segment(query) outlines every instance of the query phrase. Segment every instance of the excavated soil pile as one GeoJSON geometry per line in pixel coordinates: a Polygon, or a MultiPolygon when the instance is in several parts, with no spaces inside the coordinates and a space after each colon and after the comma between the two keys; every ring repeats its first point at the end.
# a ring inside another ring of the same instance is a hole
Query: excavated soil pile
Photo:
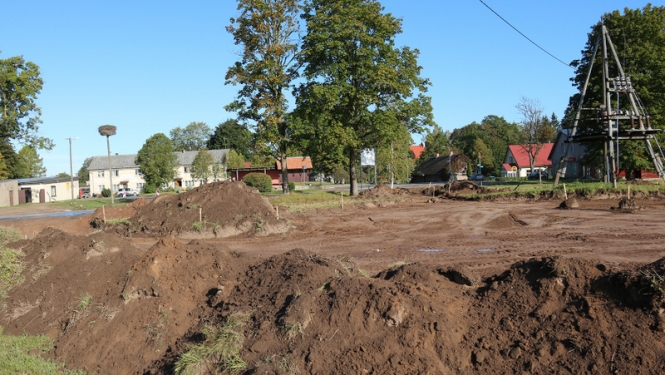
{"type": "Polygon", "coordinates": [[[242,374],[506,374],[529,373],[587,374],[606,373],[665,373],[665,258],[651,264],[619,267],[587,261],[548,257],[517,262],[504,272],[482,279],[468,268],[451,265],[401,264],[368,278],[349,257],[326,257],[298,249],[265,259],[229,252],[223,245],[195,240],[186,244],[172,238],[164,238],[146,251],[138,249],[127,240],[105,231],[87,236],[74,236],[49,228],[34,239],[9,245],[25,252],[25,281],[9,292],[2,324],[7,334],[46,334],[56,341],[49,356],[72,367],[99,374],[171,374],[176,360],[191,346],[204,342],[204,326],[221,326],[232,313],[248,314],[247,324],[237,330],[244,338],[239,355],[248,365],[242,374]]]}
{"type": "Polygon", "coordinates": [[[363,198],[376,199],[383,199],[392,197],[393,195],[397,193],[397,189],[392,189],[388,186],[383,184],[379,184],[373,188],[366,190],[361,191],[358,195],[363,198]]]}
{"type": "Polygon", "coordinates": [[[135,206],[136,214],[130,219],[131,224],[127,225],[125,234],[136,232],[152,236],[176,235],[193,238],[204,237],[225,237],[243,234],[255,234],[262,235],[274,233],[282,233],[288,231],[288,222],[278,218],[273,207],[266,198],[260,195],[256,189],[248,187],[242,182],[225,181],[207,184],[177,195],[162,195],[149,204],[135,206]]]}
{"type": "MultiPolygon", "coordinates": [[[[531,373],[589,374],[606,373],[663,373],[665,369],[665,339],[662,309],[665,305],[660,286],[653,283],[665,273],[664,260],[639,268],[612,271],[606,265],[560,258],[545,258],[519,262],[503,273],[481,281],[471,271],[461,268],[411,264],[384,271],[371,278],[361,276],[351,260],[325,258],[297,249],[249,268],[228,297],[208,300],[212,309],[203,320],[220,326],[231,313],[250,314],[249,322],[242,331],[245,340],[239,355],[249,364],[244,374],[277,374],[298,373],[321,374],[504,374],[531,373]]],[[[204,328],[200,325],[167,356],[153,365],[151,373],[168,373],[179,353],[196,341],[194,336],[204,328]]]]}
{"type": "Polygon", "coordinates": [[[10,247],[21,248],[25,255],[25,278],[22,284],[12,290],[4,301],[7,305],[2,325],[6,334],[45,334],[55,340],[55,348],[48,356],[73,368],[84,369],[87,373],[106,374],[141,374],[149,364],[160,359],[193,326],[198,323],[198,315],[191,313],[204,302],[210,289],[223,290],[227,284],[230,291],[239,274],[247,269],[250,258],[229,252],[223,247],[202,243],[196,240],[184,245],[172,238],[162,239],[147,251],[139,250],[128,241],[114,234],[101,232],[86,236],[72,236],[58,230],[48,229],[32,240],[13,243],[10,247]]]}

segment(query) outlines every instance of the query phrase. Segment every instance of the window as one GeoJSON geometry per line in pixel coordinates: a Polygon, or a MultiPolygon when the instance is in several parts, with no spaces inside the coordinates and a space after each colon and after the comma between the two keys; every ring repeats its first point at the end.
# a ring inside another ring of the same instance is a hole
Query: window
{"type": "Polygon", "coordinates": [[[101,190],[102,192],[105,188],[105,185],[99,185],[98,187],[101,194],[101,190]]]}
{"type": "Polygon", "coordinates": [[[140,169],[135,169],[135,175],[140,175],[140,169]]]}
{"type": "Polygon", "coordinates": [[[200,180],[199,183],[199,185],[202,185],[206,183],[206,180],[200,180]]]}
{"type": "Polygon", "coordinates": [[[56,186],[51,186],[51,195],[52,197],[56,197],[56,186]]]}
{"type": "Polygon", "coordinates": [[[136,184],[136,188],[138,191],[142,191],[143,189],[144,183],[138,183],[136,184]]]}
{"type": "Polygon", "coordinates": [[[191,172],[191,168],[189,167],[183,167],[184,169],[184,173],[189,173],[191,172]]]}
{"type": "Polygon", "coordinates": [[[113,184],[113,189],[114,191],[118,191],[120,186],[117,184],[113,184]]]}
{"type": "Polygon", "coordinates": [[[113,175],[117,177],[118,175],[119,177],[119,170],[114,170],[113,173],[113,175]]]}
{"type": "Polygon", "coordinates": [[[168,184],[166,183],[162,183],[161,186],[164,190],[165,189],[168,187],[168,184]]]}
{"type": "Polygon", "coordinates": [[[98,171],[97,173],[97,177],[104,177],[104,171],[98,171]]]}

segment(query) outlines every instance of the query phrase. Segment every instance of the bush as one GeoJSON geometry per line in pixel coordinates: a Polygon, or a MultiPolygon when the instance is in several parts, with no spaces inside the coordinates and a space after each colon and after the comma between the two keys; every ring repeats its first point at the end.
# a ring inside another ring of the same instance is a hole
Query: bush
{"type": "Polygon", "coordinates": [[[101,191],[101,195],[104,197],[110,197],[112,193],[110,189],[109,188],[105,188],[101,191]]]}
{"type": "Polygon", "coordinates": [[[342,183],[347,182],[351,179],[350,178],[349,174],[344,168],[340,167],[333,172],[333,178],[335,183],[342,183]]]}
{"type": "Polygon", "coordinates": [[[261,173],[249,173],[241,180],[248,186],[255,187],[261,192],[268,192],[272,191],[272,179],[269,175],[261,173]]]}
{"type": "Polygon", "coordinates": [[[142,192],[148,194],[152,194],[156,192],[156,186],[152,184],[146,183],[143,186],[142,192]]]}
{"type": "Polygon", "coordinates": [[[289,191],[294,191],[296,190],[295,185],[295,183],[293,182],[288,182],[289,191]]]}

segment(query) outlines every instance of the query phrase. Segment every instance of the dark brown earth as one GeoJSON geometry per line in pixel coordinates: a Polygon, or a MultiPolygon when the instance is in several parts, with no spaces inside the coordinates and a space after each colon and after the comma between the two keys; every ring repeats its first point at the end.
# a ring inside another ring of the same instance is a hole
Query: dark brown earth
{"type": "Polygon", "coordinates": [[[205,326],[219,326],[233,313],[249,314],[240,355],[247,364],[246,374],[665,374],[665,246],[665,202],[659,194],[634,196],[622,204],[620,195],[576,196],[579,208],[558,209],[564,198],[542,196],[465,201],[462,192],[478,192],[471,184],[452,192],[431,190],[413,193],[381,187],[365,193],[357,205],[347,197],[343,208],[277,215],[259,194],[238,184],[216,184],[156,202],[141,202],[126,208],[105,210],[108,219],[132,216],[129,224],[109,225],[96,221],[101,230],[88,225],[99,213],[82,218],[33,219],[10,223],[29,238],[12,245],[25,252],[25,281],[10,292],[2,324],[8,334],[46,334],[56,340],[50,357],[95,374],[172,374],[175,360],[192,345],[201,342],[205,326]],[[236,236],[216,235],[212,225],[201,231],[191,230],[201,207],[205,222],[229,228],[247,228],[236,236]],[[266,235],[264,225],[280,228],[288,220],[289,232],[266,235]],[[85,308],[79,303],[86,294],[93,298],[85,308]]]}

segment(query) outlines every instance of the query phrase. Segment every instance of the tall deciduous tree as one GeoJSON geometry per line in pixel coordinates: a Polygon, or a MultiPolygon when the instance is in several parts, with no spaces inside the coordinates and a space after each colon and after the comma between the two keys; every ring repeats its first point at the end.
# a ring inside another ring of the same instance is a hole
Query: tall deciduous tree
{"type": "Polygon", "coordinates": [[[543,145],[547,140],[547,131],[543,130],[548,126],[546,123],[547,118],[543,114],[543,108],[537,100],[522,97],[520,102],[515,106],[522,117],[521,124],[521,140],[520,145],[527,155],[529,160],[530,168],[533,172],[537,156],[543,145]]]}
{"type": "Polygon", "coordinates": [[[319,149],[326,150],[332,155],[341,150],[347,158],[351,179],[350,194],[358,194],[356,167],[362,149],[379,147],[396,140],[404,127],[413,132],[421,132],[424,125],[433,125],[430,98],[422,94],[427,88],[429,81],[420,77],[421,68],[417,62],[419,51],[415,49],[395,47],[395,37],[402,32],[402,20],[385,13],[380,3],[374,0],[305,0],[303,19],[307,25],[307,33],[303,40],[301,60],[305,65],[304,74],[308,81],[297,90],[298,114],[306,120],[302,123],[309,128],[309,144],[318,144],[319,149]]]}
{"type": "Polygon", "coordinates": [[[206,148],[202,148],[197,154],[194,159],[192,165],[192,172],[191,174],[193,178],[206,181],[212,176],[212,167],[215,163],[214,157],[206,148]]]}
{"type": "Polygon", "coordinates": [[[18,171],[19,162],[18,160],[18,156],[14,149],[12,144],[8,138],[0,138],[0,153],[3,157],[7,168],[8,177],[6,178],[12,179],[19,178],[18,171]]]}
{"type": "Polygon", "coordinates": [[[18,166],[17,170],[18,178],[29,178],[44,177],[46,174],[46,169],[43,165],[43,159],[38,154],[35,147],[31,145],[24,145],[18,153],[18,166]]]}
{"type": "Polygon", "coordinates": [[[79,183],[79,186],[86,186],[89,180],[89,173],[88,168],[93,158],[89,157],[84,160],[84,161],[80,169],[78,170],[77,175],[79,183]]]}
{"type": "Polygon", "coordinates": [[[204,122],[192,122],[185,127],[186,128],[176,127],[170,131],[170,137],[175,151],[197,151],[206,146],[210,137],[211,131],[210,127],[204,122]]]}
{"type": "Polygon", "coordinates": [[[231,25],[226,28],[233,35],[235,43],[242,46],[241,59],[228,69],[226,83],[241,86],[236,100],[225,108],[237,112],[239,120],[247,123],[255,129],[255,142],[266,144],[273,157],[281,161],[282,169],[282,191],[288,193],[288,172],[286,160],[289,144],[293,141],[288,116],[287,94],[292,87],[293,80],[297,78],[299,66],[297,58],[299,37],[299,0],[238,0],[239,17],[231,20],[231,25]]]}
{"type": "Polygon", "coordinates": [[[231,149],[228,156],[228,168],[236,169],[240,169],[245,168],[245,159],[242,154],[235,151],[235,150],[231,149]]]}
{"type": "Polygon", "coordinates": [[[53,145],[52,140],[38,136],[38,125],[42,122],[40,118],[41,110],[36,103],[37,96],[41,91],[43,83],[38,66],[31,62],[26,62],[22,56],[0,59],[0,138],[15,140],[23,144],[28,144],[39,149],[51,149],[53,145]]]}
{"type": "Polygon", "coordinates": [[[251,157],[251,150],[252,134],[246,127],[234,119],[229,119],[220,124],[216,127],[207,144],[208,149],[232,149],[241,154],[247,159],[251,157]]]}
{"type": "MultiPolygon", "coordinates": [[[[575,76],[571,78],[574,86],[581,88],[584,84],[588,70],[591,66],[592,54],[602,23],[607,27],[626,75],[630,76],[635,90],[651,119],[651,125],[655,128],[665,129],[665,62],[665,33],[665,7],[648,4],[642,9],[624,8],[623,13],[619,10],[604,14],[599,23],[592,26],[580,60],[575,60],[571,64],[575,69],[575,76]]],[[[619,167],[623,170],[630,171],[654,168],[643,141],[620,141],[619,167]]],[[[586,92],[582,108],[596,108],[603,103],[602,59],[597,56],[594,63],[589,85],[586,92]]],[[[602,142],[586,143],[586,154],[585,161],[591,165],[604,169],[602,142]]],[[[601,124],[592,118],[597,115],[592,111],[582,111],[579,127],[580,134],[599,132],[601,124]]],[[[579,98],[579,93],[571,97],[562,124],[567,128],[571,127],[579,98]]],[[[610,58],[609,70],[610,76],[619,76],[615,63],[610,58]]],[[[614,103],[612,108],[626,108],[625,103],[614,103]]]]}
{"type": "Polygon", "coordinates": [[[396,140],[387,144],[382,145],[376,149],[376,160],[379,180],[388,183],[392,182],[399,183],[408,183],[415,165],[412,152],[409,147],[412,143],[412,139],[410,134],[406,128],[402,128],[402,132],[396,140]]]}
{"type": "Polygon", "coordinates": [[[4,180],[9,179],[9,170],[3,155],[0,152],[0,180],[4,180]]]}
{"type": "Polygon", "coordinates": [[[171,140],[164,133],[158,133],[147,139],[139,151],[135,160],[135,164],[139,165],[140,172],[144,177],[147,184],[158,187],[163,183],[169,183],[175,176],[178,164],[171,140]]]}
{"type": "Polygon", "coordinates": [[[438,155],[447,155],[452,150],[452,146],[450,143],[450,133],[442,130],[437,124],[430,130],[428,130],[425,136],[425,151],[421,155],[419,161],[421,162],[438,155]]]}

